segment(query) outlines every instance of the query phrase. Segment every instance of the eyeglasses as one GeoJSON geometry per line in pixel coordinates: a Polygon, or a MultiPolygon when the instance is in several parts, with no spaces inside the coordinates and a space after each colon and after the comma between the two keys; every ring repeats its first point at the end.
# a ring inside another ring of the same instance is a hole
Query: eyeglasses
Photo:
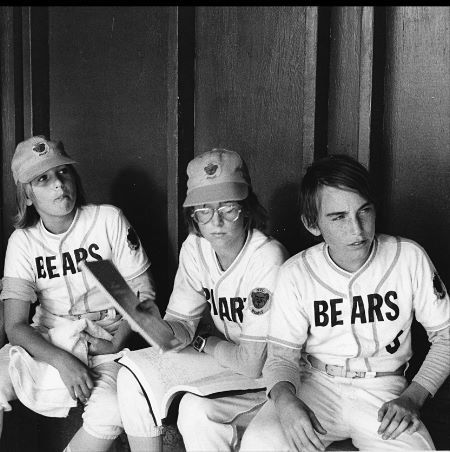
{"type": "Polygon", "coordinates": [[[195,209],[191,216],[197,223],[201,224],[205,224],[209,222],[213,217],[215,212],[217,211],[218,215],[223,219],[230,222],[234,222],[237,221],[242,210],[239,205],[226,205],[215,208],[205,207],[203,208],[195,209]]]}

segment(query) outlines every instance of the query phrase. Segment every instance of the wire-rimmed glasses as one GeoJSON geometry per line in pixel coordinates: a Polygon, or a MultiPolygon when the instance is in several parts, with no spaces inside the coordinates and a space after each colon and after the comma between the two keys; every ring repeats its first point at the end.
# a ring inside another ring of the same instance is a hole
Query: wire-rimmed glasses
{"type": "Polygon", "coordinates": [[[197,223],[201,224],[205,224],[209,222],[213,217],[215,212],[217,211],[218,215],[223,219],[230,222],[234,222],[237,221],[242,210],[241,206],[237,205],[225,205],[216,208],[206,207],[195,209],[191,216],[197,223]]]}

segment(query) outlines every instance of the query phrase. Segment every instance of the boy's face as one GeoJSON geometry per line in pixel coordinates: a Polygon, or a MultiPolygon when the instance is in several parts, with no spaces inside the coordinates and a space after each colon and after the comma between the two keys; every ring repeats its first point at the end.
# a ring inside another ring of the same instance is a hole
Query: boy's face
{"type": "Polygon", "coordinates": [[[53,233],[52,225],[62,223],[70,223],[74,216],[75,212],[74,208],[76,201],[76,186],[75,177],[72,171],[68,165],[61,165],[45,172],[31,181],[27,201],[27,205],[33,205],[47,228],[53,233]]]}
{"type": "Polygon", "coordinates": [[[323,186],[318,193],[317,201],[318,205],[318,217],[317,226],[311,227],[305,225],[310,232],[317,236],[322,235],[329,248],[330,255],[334,262],[345,270],[353,272],[359,269],[369,256],[375,233],[375,209],[373,204],[356,192],[328,186],[323,186]]]}

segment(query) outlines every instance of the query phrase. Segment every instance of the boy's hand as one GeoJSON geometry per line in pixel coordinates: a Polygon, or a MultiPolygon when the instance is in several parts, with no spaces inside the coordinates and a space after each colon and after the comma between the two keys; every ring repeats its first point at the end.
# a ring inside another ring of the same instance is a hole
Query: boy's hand
{"type": "Polygon", "coordinates": [[[327,433],[318,420],[312,410],[293,393],[289,391],[281,391],[274,399],[275,406],[283,429],[291,449],[297,451],[309,450],[316,451],[322,451],[326,448],[316,432],[323,434],[327,433]]]}
{"type": "Polygon", "coordinates": [[[65,353],[58,362],[57,369],[73,400],[79,399],[82,403],[86,403],[89,398],[94,387],[93,378],[98,377],[98,374],[90,369],[77,358],[69,353],[65,353]]]}
{"type": "Polygon", "coordinates": [[[95,337],[86,332],[80,334],[87,340],[88,344],[88,353],[93,356],[97,355],[112,354],[118,351],[116,347],[112,341],[107,340],[95,337]]]}
{"type": "Polygon", "coordinates": [[[378,421],[381,422],[378,432],[384,440],[395,439],[402,433],[406,431],[407,433],[411,434],[418,430],[420,425],[419,410],[420,407],[409,398],[402,395],[396,399],[384,403],[378,411],[378,421]]]}
{"type": "Polygon", "coordinates": [[[420,409],[430,394],[425,388],[413,380],[399,397],[383,404],[378,412],[378,421],[381,422],[378,432],[385,440],[397,438],[401,433],[406,432],[411,434],[418,430],[420,424],[419,413],[420,409]]]}

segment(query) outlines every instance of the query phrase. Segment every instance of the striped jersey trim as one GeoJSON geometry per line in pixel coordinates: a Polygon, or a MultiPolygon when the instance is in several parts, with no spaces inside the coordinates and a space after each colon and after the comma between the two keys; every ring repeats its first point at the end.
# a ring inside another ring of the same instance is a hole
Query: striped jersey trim
{"type": "Polygon", "coordinates": [[[299,350],[302,348],[303,344],[297,344],[293,343],[277,338],[271,336],[267,336],[267,342],[269,342],[282,346],[293,349],[297,349],[299,350]]]}
{"type": "Polygon", "coordinates": [[[314,272],[309,263],[307,259],[306,252],[302,252],[302,259],[304,263],[305,266],[312,277],[323,287],[327,290],[333,293],[342,298],[345,298],[345,294],[342,293],[337,291],[333,288],[327,284],[314,272]]]}
{"type": "Polygon", "coordinates": [[[190,316],[183,314],[177,312],[170,309],[166,309],[166,314],[170,314],[172,316],[180,319],[189,321],[194,320],[201,319],[203,315],[203,312],[201,315],[195,316],[190,316]]]}
{"type": "Polygon", "coordinates": [[[267,341],[267,337],[265,336],[256,336],[240,335],[239,338],[240,341],[257,342],[265,342],[267,341]]]}

